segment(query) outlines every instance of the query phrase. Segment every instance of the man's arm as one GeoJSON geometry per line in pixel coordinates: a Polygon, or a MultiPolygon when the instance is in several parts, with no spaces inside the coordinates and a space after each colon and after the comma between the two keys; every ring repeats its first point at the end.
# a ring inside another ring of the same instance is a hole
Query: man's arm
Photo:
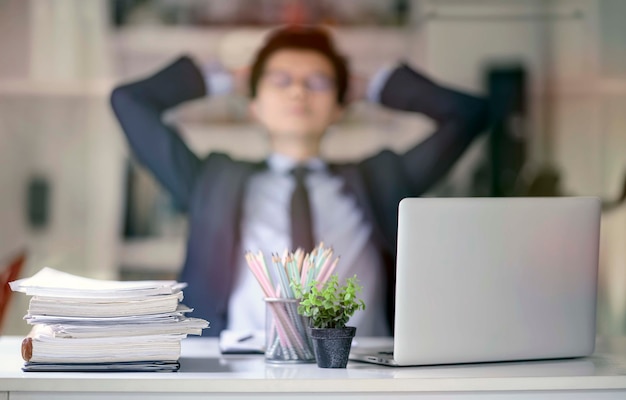
{"type": "Polygon", "coordinates": [[[200,71],[188,57],[182,57],[155,74],[143,80],[120,86],[113,90],[111,97],[111,104],[136,158],[151,171],[161,183],[172,195],[177,205],[183,209],[187,208],[190,196],[201,162],[183,141],[176,129],[162,122],[162,113],[186,101],[202,97],[207,94],[204,79],[200,71]]]}
{"type": "Polygon", "coordinates": [[[390,73],[379,95],[380,104],[393,109],[422,113],[433,119],[438,126],[434,133],[401,156],[401,164],[412,189],[412,195],[417,196],[424,193],[447,173],[477,135],[487,128],[487,103],[479,98],[438,85],[404,64],[390,73]]]}

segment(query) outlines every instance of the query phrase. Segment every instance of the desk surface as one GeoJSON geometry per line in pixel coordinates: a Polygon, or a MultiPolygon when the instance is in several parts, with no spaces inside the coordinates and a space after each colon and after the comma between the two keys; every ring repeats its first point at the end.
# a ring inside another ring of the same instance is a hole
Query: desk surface
{"type": "MultiPolygon", "coordinates": [[[[220,356],[215,338],[188,338],[183,341],[180,372],[174,373],[27,373],[21,371],[20,337],[0,337],[0,398],[33,398],[43,395],[47,398],[71,398],[70,394],[80,394],[79,398],[97,394],[116,393],[116,399],[123,393],[131,394],[144,393],[153,398],[157,395],[223,393],[239,394],[238,399],[250,395],[269,398],[281,392],[309,396],[331,393],[342,395],[360,393],[360,397],[389,397],[389,393],[404,394],[424,394],[436,392],[446,392],[457,395],[482,392],[482,398],[486,393],[517,394],[514,398],[519,400],[521,394],[544,393],[567,393],[571,391],[600,391],[603,398],[626,398],[626,337],[598,339],[595,354],[590,357],[576,359],[398,368],[373,365],[351,361],[346,369],[320,369],[314,364],[282,365],[266,364],[262,355],[220,356]]],[[[359,339],[361,345],[381,344],[389,339],[359,339]]]]}

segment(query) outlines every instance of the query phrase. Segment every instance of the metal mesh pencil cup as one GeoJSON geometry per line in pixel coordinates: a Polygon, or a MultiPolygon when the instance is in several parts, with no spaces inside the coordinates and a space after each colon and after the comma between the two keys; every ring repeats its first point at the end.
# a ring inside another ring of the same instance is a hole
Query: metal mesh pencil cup
{"type": "Polygon", "coordinates": [[[297,313],[298,299],[282,298],[265,298],[266,306],[266,345],[265,358],[266,362],[275,363],[306,363],[315,362],[315,357],[312,342],[307,331],[308,322],[307,318],[303,317],[297,313]]]}

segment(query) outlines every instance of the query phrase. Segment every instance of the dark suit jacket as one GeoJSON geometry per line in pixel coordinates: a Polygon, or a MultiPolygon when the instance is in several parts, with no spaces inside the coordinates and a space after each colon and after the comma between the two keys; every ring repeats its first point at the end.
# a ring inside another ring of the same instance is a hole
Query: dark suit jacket
{"type": "MultiPolygon", "coordinates": [[[[121,86],[114,90],[111,97],[112,106],[137,159],[151,171],[162,185],[169,191],[178,205],[189,214],[189,228],[186,258],[180,279],[189,284],[185,291],[185,303],[195,309],[191,315],[206,319],[212,324],[205,334],[216,335],[226,327],[228,300],[234,280],[234,268],[237,261],[242,198],[247,179],[265,164],[234,160],[225,154],[213,153],[202,159],[188,149],[174,127],[162,123],[163,112],[184,102],[207,95],[202,73],[188,57],[182,57],[147,79],[121,86]]],[[[357,163],[331,164],[330,169],[345,180],[345,189],[354,195],[374,228],[373,241],[383,255],[388,283],[388,322],[391,326],[393,315],[396,240],[398,203],[402,198],[419,196],[442,178],[472,141],[486,126],[486,106],[483,100],[437,85],[404,64],[391,73],[380,95],[382,105],[395,109],[423,113],[435,120],[438,129],[431,136],[402,155],[386,150],[357,163]]]]}

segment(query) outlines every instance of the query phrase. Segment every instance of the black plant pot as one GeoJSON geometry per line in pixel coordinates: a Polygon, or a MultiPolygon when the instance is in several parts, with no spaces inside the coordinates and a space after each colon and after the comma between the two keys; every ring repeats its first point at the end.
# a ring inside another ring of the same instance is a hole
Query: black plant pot
{"type": "Polygon", "coordinates": [[[310,336],[313,342],[317,365],[321,368],[345,368],[347,364],[353,338],[356,332],[356,327],[347,327],[341,328],[310,328],[310,336]]]}

